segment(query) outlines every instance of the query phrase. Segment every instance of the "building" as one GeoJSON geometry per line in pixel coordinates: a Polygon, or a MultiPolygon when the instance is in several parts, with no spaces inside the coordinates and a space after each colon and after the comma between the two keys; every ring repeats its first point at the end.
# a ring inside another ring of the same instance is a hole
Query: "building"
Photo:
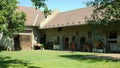
{"type": "Polygon", "coordinates": [[[18,10],[19,11],[23,11],[26,13],[27,17],[27,21],[25,22],[26,28],[26,30],[18,35],[15,39],[15,46],[16,50],[29,50],[33,49],[34,45],[37,44],[44,44],[45,46],[45,48],[50,49],[69,50],[86,51],[107,52],[106,51],[116,52],[120,52],[120,32],[118,28],[119,27],[113,27],[117,25],[107,25],[103,28],[100,28],[100,27],[96,25],[96,27],[94,28],[86,23],[86,21],[88,18],[90,19],[92,13],[94,8],[90,7],[79,9],[69,11],[65,12],[60,12],[57,10],[53,11],[51,15],[50,15],[46,18],[45,18],[43,13],[39,10],[33,9],[35,8],[28,7],[24,7],[20,6],[18,10]],[[73,45],[75,46],[72,46],[73,45]]]}
{"type": "Polygon", "coordinates": [[[25,23],[26,29],[26,30],[18,35],[15,39],[15,49],[18,50],[22,50],[20,49],[24,50],[28,50],[32,49],[34,44],[36,43],[40,43],[39,38],[40,40],[40,34],[41,36],[40,32],[41,33],[39,29],[38,28],[41,21],[45,19],[44,15],[41,11],[31,7],[27,7],[19,6],[17,11],[22,11],[26,13],[26,19],[27,19],[25,23]]]}
{"type": "MultiPolygon", "coordinates": [[[[26,28],[24,32],[20,33],[19,34],[19,35],[14,38],[14,44],[15,50],[31,50],[32,48],[35,43],[39,43],[40,35],[41,32],[40,31],[38,28],[41,21],[45,19],[44,15],[41,11],[31,7],[27,7],[19,6],[17,10],[15,11],[22,11],[26,13],[26,20],[25,24],[26,28]]],[[[7,41],[5,37],[3,37],[0,39],[0,43],[2,47],[3,46],[7,45],[8,39],[7,41]]]]}
{"type": "Polygon", "coordinates": [[[113,25],[107,25],[102,28],[96,25],[96,27],[93,27],[87,24],[86,21],[88,19],[90,19],[92,13],[94,8],[92,7],[88,7],[86,8],[78,9],[70,11],[58,13],[49,21],[43,26],[44,25],[40,25],[40,30],[42,30],[44,35],[46,36],[46,44],[49,44],[45,46],[49,47],[50,45],[54,45],[50,47],[54,48],[53,49],[70,50],[71,50],[71,45],[73,45],[72,42],[74,42],[74,50],[81,51],[88,51],[105,52],[120,52],[120,35],[119,26],[113,25]],[[115,26],[117,27],[114,27],[115,26]]]}

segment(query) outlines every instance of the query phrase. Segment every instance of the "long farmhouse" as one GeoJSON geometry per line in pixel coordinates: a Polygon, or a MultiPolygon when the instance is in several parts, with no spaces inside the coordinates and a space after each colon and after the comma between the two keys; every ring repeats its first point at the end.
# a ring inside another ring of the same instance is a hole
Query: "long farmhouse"
{"type": "Polygon", "coordinates": [[[65,12],[59,12],[58,10],[54,10],[47,18],[45,18],[43,13],[39,10],[34,9],[36,8],[26,7],[20,6],[18,9],[18,11],[23,11],[25,12],[27,16],[27,20],[25,23],[26,26],[26,30],[15,37],[14,42],[15,40],[14,45],[16,50],[30,50],[34,49],[34,46],[38,44],[40,45],[43,44],[46,49],[50,49],[67,50],[71,50],[71,49],[77,51],[87,51],[94,52],[92,51],[99,52],[120,52],[120,32],[117,26],[116,28],[115,25],[107,25],[106,24],[105,29],[99,27],[99,26],[94,28],[86,23],[87,17],[88,19],[91,17],[94,8],[90,7],[73,10],[65,12]],[[73,49],[71,45],[74,45],[73,49]],[[73,43],[74,41],[74,44],[73,43]]]}

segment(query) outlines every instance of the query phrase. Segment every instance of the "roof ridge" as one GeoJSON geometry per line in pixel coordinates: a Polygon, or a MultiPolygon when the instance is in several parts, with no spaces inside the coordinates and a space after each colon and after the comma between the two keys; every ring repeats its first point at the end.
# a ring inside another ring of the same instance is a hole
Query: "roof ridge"
{"type": "Polygon", "coordinates": [[[22,8],[33,9],[37,11],[43,12],[41,11],[43,10],[37,9],[33,7],[22,6],[18,6],[18,8],[22,8]]]}

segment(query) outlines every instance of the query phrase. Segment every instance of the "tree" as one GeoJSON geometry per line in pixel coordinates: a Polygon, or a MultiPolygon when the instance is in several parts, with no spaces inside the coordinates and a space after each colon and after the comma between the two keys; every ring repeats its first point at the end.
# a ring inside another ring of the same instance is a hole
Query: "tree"
{"type": "Polygon", "coordinates": [[[43,12],[45,16],[46,19],[48,15],[51,15],[52,10],[50,8],[49,10],[46,4],[46,1],[48,0],[30,0],[34,3],[32,4],[37,8],[35,9],[44,8],[44,11],[43,12]]]}
{"type": "Polygon", "coordinates": [[[9,36],[9,37],[14,35],[23,30],[24,30],[24,26],[25,28],[24,23],[26,20],[25,16],[26,18],[26,16],[24,12],[15,12],[17,8],[17,2],[18,4],[17,0],[0,0],[0,32],[4,33],[2,34],[8,36],[9,36]]]}
{"type": "MultiPolygon", "coordinates": [[[[10,40],[11,38],[13,41],[14,36],[25,29],[25,27],[24,23],[26,20],[26,16],[24,12],[16,12],[17,6],[18,1],[16,0],[0,0],[0,33],[2,33],[5,37],[6,35],[6,38],[10,40]]],[[[11,45],[10,43],[9,45],[11,45]]]]}
{"type": "Polygon", "coordinates": [[[119,25],[120,23],[120,0],[93,0],[95,1],[88,2],[87,5],[90,6],[94,7],[95,9],[92,15],[92,19],[87,21],[89,24],[96,24],[104,26],[103,25],[115,24],[116,26],[116,24],[119,25]]]}

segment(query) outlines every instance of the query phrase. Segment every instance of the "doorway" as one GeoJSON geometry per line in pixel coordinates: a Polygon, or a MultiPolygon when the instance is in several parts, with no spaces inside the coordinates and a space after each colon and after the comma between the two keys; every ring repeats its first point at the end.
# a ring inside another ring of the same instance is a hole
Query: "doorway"
{"type": "Polygon", "coordinates": [[[20,35],[17,35],[14,39],[14,49],[17,50],[21,50],[20,43],[20,35]]]}
{"type": "Polygon", "coordinates": [[[64,39],[64,45],[66,50],[70,49],[69,48],[69,38],[67,37],[65,38],[64,39]]]}
{"type": "Polygon", "coordinates": [[[46,45],[46,34],[42,34],[40,38],[40,44],[46,45]]]}

